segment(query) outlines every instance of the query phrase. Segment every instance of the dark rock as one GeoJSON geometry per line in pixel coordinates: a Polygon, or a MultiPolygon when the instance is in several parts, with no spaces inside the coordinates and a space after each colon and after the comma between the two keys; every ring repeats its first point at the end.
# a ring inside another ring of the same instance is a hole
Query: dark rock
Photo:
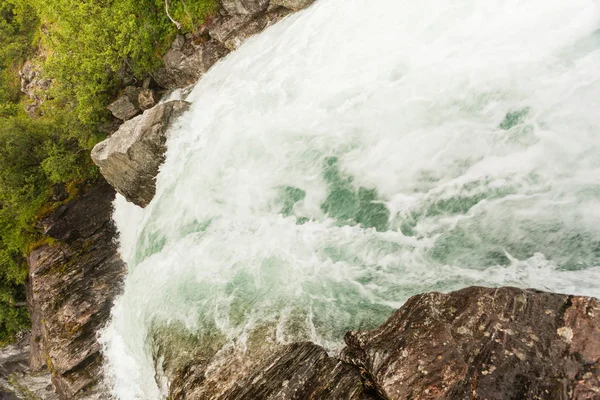
{"type": "Polygon", "coordinates": [[[117,131],[120,126],[123,122],[123,121],[117,118],[114,117],[108,121],[105,122],[98,126],[98,130],[108,136],[112,134],[117,131]]]}
{"type": "Polygon", "coordinates": [[[136,79],[132,72],[131,71],[127,63],[124,62],[121,66],[116,72],[116,77],[121,87],[135,85],[136,83],[136,79]]]}
{"type": "Polygon", "coordinates": [[[139,93],[138,98],[139,108],[143,111],[144,111],[151,108],[156,105],[156,101],[155,96],[156,98],[154,91],[150,89],[144,89],[139,93]]]}
{"type": "Polygon", "coordinates": [[[110,112],[117,118],[124,121],[129,120],[140,112],[140,107],[138,101],[138,97],[142,89],[130,86],[125,89],[123,94],[115,101],[107,107],[110,112]]]}
{"type": "Polygon", "coordinates": [[[299,343],[238,357],[220,358],[216,362],[225,373],[207,375],[209,361],[205,358],[187,364],[171,378],[171,399],[399,399],[599,399],[600,386],[600,303],[597,299],[510,288],[495,289],[472,287],[448,294],[430,293],[414,296],[385,323],[375,330],[346,333],[346,344],[339,359],[329,357],[323,348],[310,343],[299,343]],[[246,359],[256,357],[258,361],[248,366],[246,359]]]}
{"type": "Polygon", "coordinates": [[[119,257],[114,239],[116,232],[111,219],[114,191],[107,183],[103,182],[90,190],[80,198],[60,207],[42,222],[47,234],[60,242],[50,245],[44,245],[32,251],[28,258],[29,274],[28,303],[32,317],[31,366],[35,371],[44,364],[52,371],[52,382],[61,399],[88,398],[108,398],[107,390],[99,385],[102,378],[102,358],[96,332],[108,321],[114,297],[120,292],[126,269],[119,257]]]}
{"type": "Polygon", "coordinates": [[[155,193],[155,180],[159,167],[164,161],[165,146],[168,128],[172,125],[176,118],[189,108],[189,103],[182,101],[173,101],[160,104],[151,109],[144,112],[144,114],[126,122],[111,136],[94,147],[91,155],[93,160],[109,183],[128,200],[142,207],[150,203],[155,193]]]}
{"type": "Polygon", "coordinates": [[[60,202],[66,200],[69,196],[66,186],[62,183],[58,183],[60,184],[55,184],[51,186],[52,194],[52,201],[56,202],[60,202]]]}
{"type": "Polygon", "coordinates": [[[151,83],[152,83],[152,79],[151,77],[147,77],[143,80],[142,89],[145,90],[150,89],[151,83]]]}
{"type": "Polygon", "coordinates": [[[196,83],[201,76],[208,71],[211,66],[228,53],[228,50],[220,43],[214,40],[199,41],[201,43],[196,43],[192,40],[186,41],[184,37],[180,35],[174,41],[170,49],[163,58],[164,66],[155,71],[152,75],[153,79],[162,87],[167,89],[171,89],[183,87],[196,83]]]}
{"type": "Polygon", "coordinates": [[[414,296],[384,324],[373,331],[349,332],[346,336],[347,347],[342,354],[342,359],[364,369],[381,396],[388,399],[460,399],[467,398],[490,399],[597,399],[600,395],[598,380],[600,372],[600,303],[596,299],[509,288],[493,289],[473,287],[448,294],[430,293],[414,296]]]}

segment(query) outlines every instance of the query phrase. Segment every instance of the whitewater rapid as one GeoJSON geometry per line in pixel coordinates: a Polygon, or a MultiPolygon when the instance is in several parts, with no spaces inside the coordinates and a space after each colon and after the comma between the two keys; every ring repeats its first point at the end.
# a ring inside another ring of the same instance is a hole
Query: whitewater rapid
{"type": "Polygon", "coordinates": [[[193,104],[170,134],[166,161],[158,176],[156,198],[144,211],[118,197],[114,217],[120,232],[121,251],[129,270],[124,292],[113,307],[112,320],[102,336],[113,392],[122,400],[164,398],[165,385],[155,378],[153,335],[165,327],[182,327],[202,340],[211,338],[244,351],[245,340],[258,327],[272,325],[277,342],[311,340],[333,350],[340,347],[345,330],[373,328],[382,322],[411,295],[427,291],[449,291],[472,285],[509,285],[600,297],[600,2],[596,0],[419,0],[318,0],[313,6],[264,31],[212,68],[186,98],[193,104]]]}

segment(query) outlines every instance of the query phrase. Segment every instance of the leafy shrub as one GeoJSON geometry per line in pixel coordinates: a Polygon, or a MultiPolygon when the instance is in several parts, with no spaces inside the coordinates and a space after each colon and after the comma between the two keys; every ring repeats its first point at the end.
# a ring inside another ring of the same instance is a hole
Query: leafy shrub
{"type": "MultiPolygon", "coordinates": [[[[178,31],[165,13],[164,0],[0,0],[0,345],[28,324],[28,315],[24,305],[27,270],[24,256],[40,238],[34,226],[36,216],[52,208],[49,203],[51,184],[66,183],[72,188],[75,184],[96,179],[99,174],[89,158],[89,151],[103,136],[96,127],[108,117],[106,107],[122,87],[125,77],[140,80],[160,64],[162,56],[178,31]],[[37,53],[43,54],[42,76],[53,81],[40,118],[32,119],[24,113],[18,72],[25,60],[37,53]]],[[[170,12],[186,32],[199,24],[210,13],[217,9],[218,0],[170,0],[170,12]]]]}

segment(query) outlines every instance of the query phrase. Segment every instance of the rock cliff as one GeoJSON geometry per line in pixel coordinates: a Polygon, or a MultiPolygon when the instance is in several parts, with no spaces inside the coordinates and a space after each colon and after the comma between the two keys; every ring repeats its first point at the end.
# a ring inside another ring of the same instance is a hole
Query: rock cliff
{"type": "Polygon", "coordinates": [[[120,291],[126,269],[118,254],[115,239],[116,231],[111,219],[114,189],[104,182],[92,188],[80,198],[59,207],[51,214],[40,222],[40,227],[55,243],[41,246],[31,252],[29,259],[29,286],[28,301],[32,318],[31,349],[31,369],[34,373],[47,367],[52,373],[52,384],[61,399],[88,398],[105,398],[107,392],[96,384],[101,381],[102,358],[96,332],[107,322],[114,298],[120,291]]]}

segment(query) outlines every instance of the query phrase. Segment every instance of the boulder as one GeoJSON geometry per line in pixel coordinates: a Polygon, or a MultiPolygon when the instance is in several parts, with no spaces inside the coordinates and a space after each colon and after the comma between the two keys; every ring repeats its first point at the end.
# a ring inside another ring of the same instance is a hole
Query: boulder
{"type": "Polygon", "coordinates": [[[107,107],[110,112],[117,118],[123,121],[127,121],[136,115],[140,112],[140,107],[138,98],[141,91],[141,89],[132,86],[128,86],[124,91],[124,92],[117,100],[112,103],[107,107]]]}
{"type": "Polygon", "coordinates": [[[141,115],[124,123],[114,134],[94,147],[91,155],[94,162],[99,168],[101,173],[111,185],[129,201],[143,207],[149,204],[155,193],[155,180],[159,167],[164,161],[165,146],[168,129],[178,117],[189,108],[189,103],[182,101],[173,101],[160,104],[146,111],[141,115]]]}
{"type": "Polygon", "coordinates": [[[495,289],[473,287],[447,294],[429,293],[413,297],[385,323],[374,331],[350,332],[345,337],[347,345],[340,358],[364,370],[378,392],[384,399],[460,399],[467,398],[490,399],[595,399],[600,395],[600,302],[595,299],[511,288],[495,289]]]}
{"type": "Polygon", "coordinates": [[[271,6],[278,5],[276,6],[281,6],[294,11],[298,11],[307,7],[312,4],[316,0],[270,0],[271,6]]]}
{"type": "Polygon", "coordinates": [[[108,391],[102,384],[103,373],[101,348],[96,335],[109,319],[114,298],[121,292],[126,268],[119,256],[115,239],[116,231],[111,218],[115,191],[105,181],[88,190],[81,198],[60,206],[40,223],[46,235],[55,241],[51,244],[45,244],[33,250],[28,257],[29,272],[28,279],[28,304],[32,322],[30,365],[31,373],[48,368],[52,374],[52,384],[60,399],[110,399],[108,391]]]}

